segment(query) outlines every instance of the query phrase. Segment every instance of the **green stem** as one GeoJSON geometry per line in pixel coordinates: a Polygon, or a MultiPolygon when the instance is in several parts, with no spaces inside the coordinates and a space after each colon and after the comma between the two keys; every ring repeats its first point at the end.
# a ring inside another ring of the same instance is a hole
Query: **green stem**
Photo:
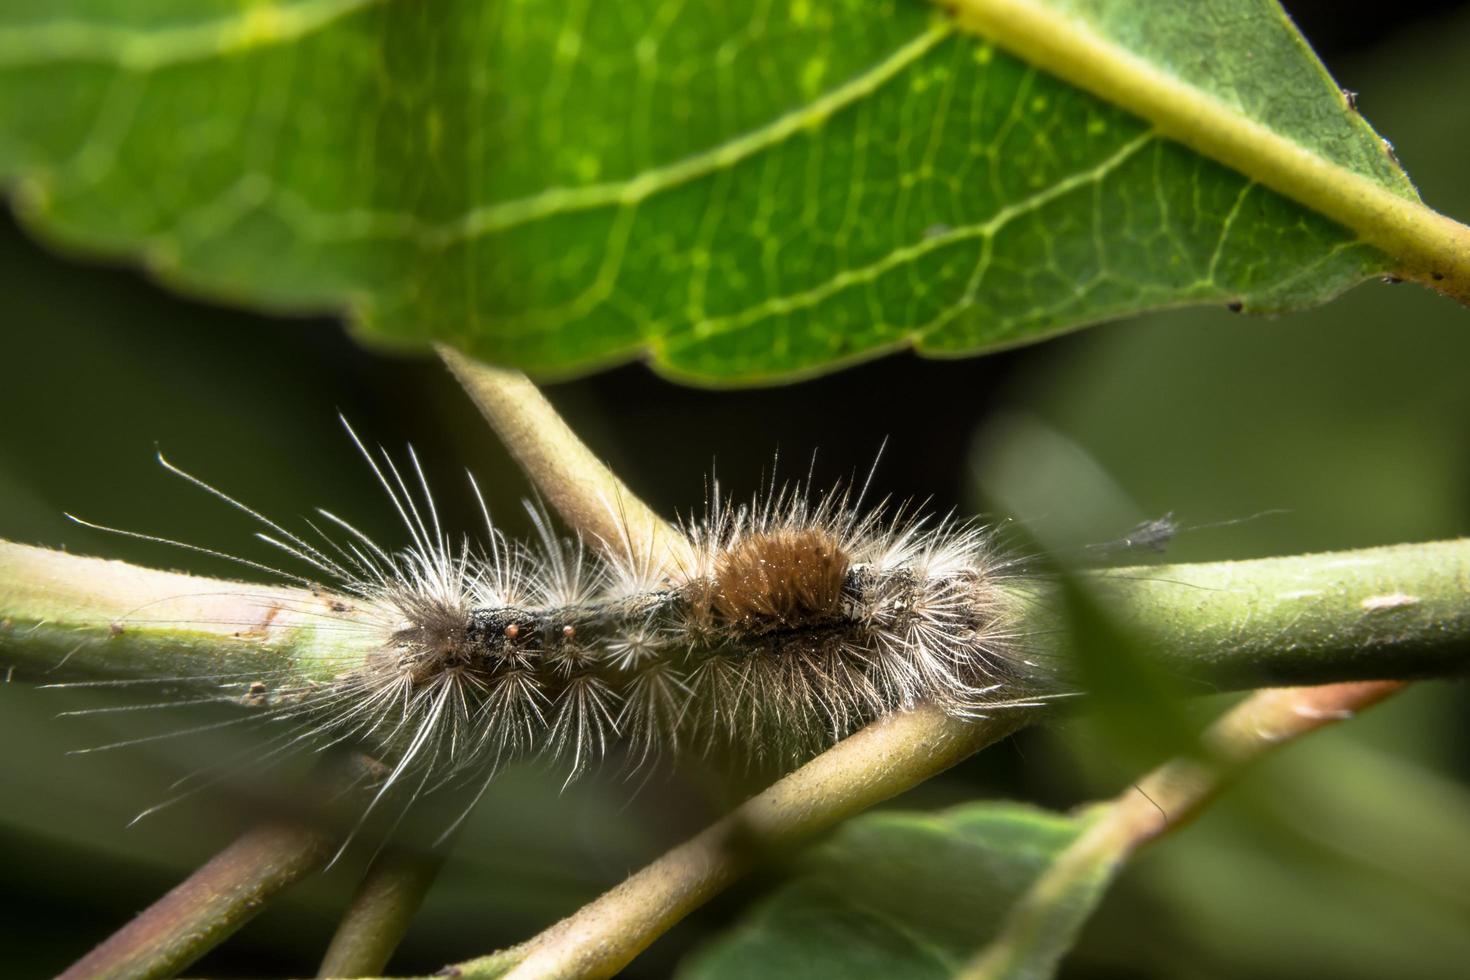
{"type": "Polygon", "coordinates": [[[290,885],[321,868],[334,853],[349,815],[355,814],[363,803],[365,788],[381,780],[386,770],[375,760],[359,753],[326,757],[319,765],[297,812],[279,815],[248,831],[62,974],[65,980],[91,980],[95,978],[149,978],[174,976],[238,930],[290,885]]]}
{"type": "Polygon", "coordinates": [[[0,650],[9,655],[21,678],[175,677],[205,686],[217,675],[260,671],[264,682],[329,680],[381,646],[381,637],[351,600],[321,592],[194,577],[0,541],[0,650]]]}
{"type": "Polygon", "coordinates": [[[447,968],[445,974],[461,978],[600,978],[614,975],[651,942],[762,859],[789,848],[840,821],[920,783],[1026,724],[1033,715],[1027,710],[1013,710],[974,723],[958,721],[929,705],[888,717],[856,733],[776,783],[692,839],[671,850],[615,888],[521,946],[447,968]]]}
{"type": "Polygon", "coordinates": [[[539,390],[522,372],[482,364],[442,344],[436,351],[513,456],[561,518],[594,547],[609,553],[639,555],[658,568],[693,568],[693,554],[685,537],[644,503],[586,446],[539,390]]]}
{"type": "MultiPolygon", "coordinates": [[[[518,980],[564,980],[612,976],[677,921],[746,871],[760,855],[784,848],[927,779],[1042,715],[1039,710],[1009,712],[967,725],[928,707],[878,722],[816,758],[692,840],[672,850],[605,895],[523,945],[449,968],[452,976],[486,979],[499,976],[518,980]]],[[[1277,745],[1381,700],[1400,686],[1398,682],[1356,682],[1309,690],[1265,691],[1253,696],[1212,727],[1202,743],[1210,761],[1188,759],[1172,762],[1145,779],[1142,793],[1126,794],[1035,887],[1037,912],[1019,920],[1013,929],[1029,935],[1042,922],[1077,928],[1082,920],[1053,922],[1059,916],[1081,914],[1078,904],[1051,901],[1056,889],[1094,882],[1099,889],[1130,850],[1193,817],[1238,769],[1277,745]],[[1166,824],[1159,822],[1156,801],[1170,815],[1166,824]]]]}
{"type": "Polygon", "coordinates": [[[124,977],[135,979],[173,977],[245,924],[284,888],[321,867],[332,854],[333,837],[313,827],[295,823],[272,823],[247,832],[62,974],[60,980],[95,980],[124,977]]]}
{"type": "Polygon", "coordinates": [[[382,972],[408,929],[413,917],[443,865],[448,848],[429,853],[389,847],[376,858],[359,885],[331,941],[317,974],[319,978],[368,976],[382,972]]]}
{"type": "MultiPolygon", "coordinates": [[[[1157,662],[1181,677],[1229,690],[1273,686],[1323,684],[1362,679],[1410,679],[1463,674],[1470,670],[1470,538],[1246,561],[1172,565],[1102,571],[1083,577],[1095,587],[1098,605],[1157,662]]],[[[1049,614],[1043,606],[1035,626],[1044,627],[1049,614]]]]}

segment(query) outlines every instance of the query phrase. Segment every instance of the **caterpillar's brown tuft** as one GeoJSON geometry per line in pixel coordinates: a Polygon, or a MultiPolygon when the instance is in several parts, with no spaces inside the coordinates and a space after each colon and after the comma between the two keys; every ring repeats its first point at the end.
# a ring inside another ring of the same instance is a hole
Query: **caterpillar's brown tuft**
{"type": "Polygon", "coordinates": [[[841,610],[842,593],[851,563],[840,541],[824,528],[808,527],[778,529],[745,534],[730,544],[716,559],[710,601],[714,613],[732,628],[754,634],[813,625],[833,619],[841,610]]]}

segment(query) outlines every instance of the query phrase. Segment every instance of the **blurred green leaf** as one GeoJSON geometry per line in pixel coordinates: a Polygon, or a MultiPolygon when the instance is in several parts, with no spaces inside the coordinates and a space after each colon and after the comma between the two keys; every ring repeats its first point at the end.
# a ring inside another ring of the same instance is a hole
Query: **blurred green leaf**
{"type": "Polygon", "coordinates": [[[1184,712],[1180,687],[1146,656],[1139,642],[1107,611],[1105,599],[1096,594],[1075,573],[1060,569],[1057,576],[1062,609],[1067,623],[1065,630],[1069,669],[1077,691],[1082,692],[1090,726],[1100,735],[1099,748],[1109,754],[1124,771],[1139,772],[1171,756],[1193,753],[1197,746],[1197,731],[1184,712]]]}
{"type": "MultiPolygon", "coordinates": [[[[1328,976],[1345,980],[1371,980],[1386,976],[1449,980],[1463,976],[1470,952],[1467,834],[1470,800],[1463,786],[1434,776],[1408,759],[1379,759],[1362,747],[1356,722],[1316,737],[1269,762],[1183,834],[1139,856],[1086,934],[1079,956],[1095,965],[1102,958],[1135,965],[1136,975],[1177,976],[1184,961],[1208,977],[1328,976]],[[1143,965],[1151,960],[1161,965],[1151,972],[1143,965]]],[[[1370,720],[1400,725],[1432,715],[1437,692],[1425,685],[1382,709],[1386,717],[1370,720]]]]}
{"type": "MultiPolygon", "coordinates": [[[[355,0],[108,4],[28,0],[0,12],[0,175],[17,185],[19,210],[39,233],[77,247],[142,256],[153,271],[181,287],[238,302],[295,309],[350,308],[367,336],[400,345],[445,339],[481,357],[561,373],[645,354],[669,374],[730,383],[809,373],[902,345],[950,355],[1015,344],[1138,309],[1230,301],[1273,311],[1320,302],[1386,267],[1384,257],[1335,224],[1156,134],[1148,124],[976,40],[924,0],[798,0],[782,5],[548,2],[529,4],[355,0]]],[[[1060,15],[1084,17],[1118,45],[1340,168],[1407,198],[1413,189],[1272,0],[1212,0],[1207,10],[1152,3],[1056,2],[1060,15]]]]}
{"type": "Polygon", "coordinates": [[[1012,415],[993,423],[982,436],[971,466],[986,500],[984,510],[1009,514],[1016,520],[1017,551],[1033,556],[1035,571],[1056,585],[1057,608],[1066,624],[1060,631],[1064,655],[1055,666],[1064,673],[1067,689],[1083,695],[1074,724],[1086,730],[1089,743],[1109,760],[1114,770],[1131,776],[1175,755],[1190,754],[1197,746],[1197,725],[1184,713],[1182,685],[1148,656],[1143,644],[1109,609],[1107,599],[1078,570],[1118,562],[1143,563],[1158,553],[1147,548],[1140,552],[1117,548],[1101,537],[1103,527],[1110,533],[1127,531],[1139,513],[1110,477],[1073,443],[1032,417],[1012,415]]]}
{"type": "MultiPolygon", "coordinates": [[[[806,858],[799,874],[746,916],[742,924],[688,961],[677,975],[683,980],[729,980],[748,977],[803,977],[807,980],[881,978],[946,978],[994,935],[1011,904],[1082,829],[1085,822],[1019,804],[986,803],[962,806],[936,816],[899,812],[870,814],[850,822],[806,858]]],[[[1079,922],[1097,895],[1080,896],[1079,922]]],[[[1056,936],[1056,955],[1060,955],[1071,937],[1056,936]]]]}

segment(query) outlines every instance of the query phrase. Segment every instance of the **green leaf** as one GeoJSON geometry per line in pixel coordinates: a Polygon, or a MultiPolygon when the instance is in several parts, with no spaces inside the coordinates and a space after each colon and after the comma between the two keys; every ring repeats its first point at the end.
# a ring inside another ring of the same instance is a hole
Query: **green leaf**
{"type": "MultiPolygon", "coordinates": [[[[1052,860],[1075,839],[1087,823],[1019,804],[988,803],[963,806],[937,816],[896,812],[870,814],[850,822],[806,858],[803,870],[727,935],[688,961],[679,973],[680,980],[732,980],[749,977],[796,977],[839,980],[948,978],[997,933],[1005,913],[1052,860]]],[[[1054,963],[1070,944],[1074,932],[1101,893],[1103,878],[1097,877],[1063,903],[1075,912],[1071,929],[1036,938],[1035,947],[1024,952],[1032,962],[1054,963]]]]}
{"type": "MultiPolygon", "coordinates": [[[[1392,207],[1425,214],[1403,175],[1271,0],[1022,3],[963,2],[959,21],[920,0],[798,0],[776,4],[472,0],[299,0],[293,3],[24,0],[0,11],[0,176],[16,184],[19,210],[36,231],[71,246],[143,258],[156,274],[183,288],[232,301],[283,309],[348,309],[366,337],[403,346],[445,340],[477,356],[556,374],[644,355],[666,372],[706,382],[749,382],[808,373],[905,345],[946,356],[1010,345],[1145,308],[1231,301],[1262,311],[1311,305],[1406,261],[1329,200],[1300,205],[1270,190],[1272,175],[1212,161],[1169,119],[1144,119],[1037,69],[970,33],[987,8],[1024,7],[1056,22],[1048,37],[1101,36],[1103,54],[1130,53],[1136,82],[1148,67],[1255,127],[1243,158],[1275,139],[1392,207]]],[[[1025,47],[1001,25],[981,24],[1013,47],[1025,47]]]]}

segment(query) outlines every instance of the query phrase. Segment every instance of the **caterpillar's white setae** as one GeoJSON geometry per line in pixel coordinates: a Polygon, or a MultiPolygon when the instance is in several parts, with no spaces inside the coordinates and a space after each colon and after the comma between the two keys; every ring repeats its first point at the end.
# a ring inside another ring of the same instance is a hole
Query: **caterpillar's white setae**
{"type": "Polygon", "coordinates": [[[352,434],[407,529],[409,546],[390,551],[330,511],[319,511],[336,532],[301,536],[165,461],[169,469],[251,515],[267,529],[259,536],[312,568],[312,577],[279,573],[304,583],[323,578],[351,599],[357,618],[380,636],[373,653],[326,682],[301,680],[288,672],[269,679],[240,679],[236,695],[273,719],[297,722],[276,735],[277,750],[300,744],[363,743],[389,767],[378,795],[399,784],[418,791],[465,778],[488,780],[506,762],[528,756],[564,758],[573,775],[604,755],[614,738],[627,739],[635,763],[688,746],[732,745],[750,756],[792,761],[884,714],[929,701],[958,716],[973,716],[1046,698],[1047,678],[1021,655],[1019,565],[997,546],[995,532],[977,524],[863,510],[846,490],[811,498],[799,487],[771,493],[754,505],[729,506],[714,489],[707,515],[680,527],[688,547],[677,556],[652,554],[631,539],[589,542],[559,537],[542,511],[532,508],[539,539],[533,548],[511,543],[492,523],[481,499],[487,537],[480,543],[444,532],[422,471],[410,449],[411,481],[384,452],[377,458],[352,434]]]}

